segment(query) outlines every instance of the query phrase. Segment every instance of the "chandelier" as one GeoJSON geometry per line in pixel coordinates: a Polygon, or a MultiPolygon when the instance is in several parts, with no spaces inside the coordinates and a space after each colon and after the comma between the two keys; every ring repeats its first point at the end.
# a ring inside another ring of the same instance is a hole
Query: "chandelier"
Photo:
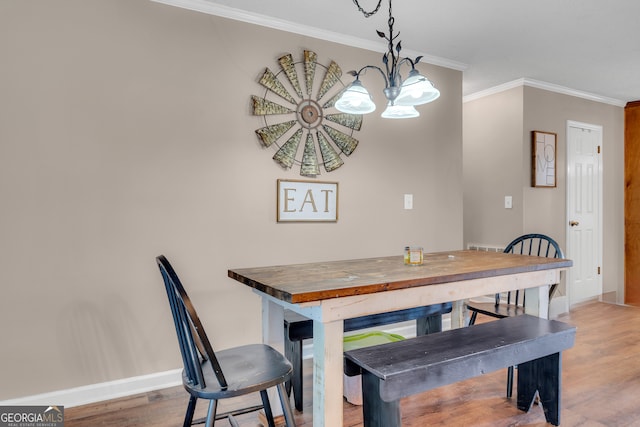
{"type": "MultiPolygon", "coordinates": [[[[392,14],[392,2],[389,0],[389,16],[388,23],[389,31],[388,35],[381,31],[377,30],[378,36],[388,41],[388,51],[381,57],[385,69],[372,65],[366,65],[357,71],[353,70],[348,73],[356,78],[345,90],[335,104],[336,109],[344,113],[357,114],[365,114],[373,112],[376,108],[371,96],[360,80],[360,75],[370,69],[378,70],[385,80],[384,94],[387,100],[387,106],[381,117],[386,118],[410,118],[420,116],[415,106],[431,102],[439,97],[440,93],[428,79],[420,74],[415,68],[423,56],[413,59],[400,57],[401,47],[401,41],[395,42],[399,35],[393,33],[394,18],[392,14]],[[407,78],[403,80],[399,70],[403,64],[410,68],[407,78]]],[[[381,5],[382,0],[378,1],[376,8],[370,12],[364,11],[357,0],[353,0],[359,10],[367,18],[377,13],[381,5]]]]}

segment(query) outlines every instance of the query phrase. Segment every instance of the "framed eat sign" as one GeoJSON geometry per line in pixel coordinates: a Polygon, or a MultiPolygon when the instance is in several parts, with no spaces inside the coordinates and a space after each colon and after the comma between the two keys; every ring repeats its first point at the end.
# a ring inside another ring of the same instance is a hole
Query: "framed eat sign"
{"type": "Polygon", "coordinates": [[[287,180],[279,179],[277,182],[277,222],[336,222],[338,218],[338,182],[332,182],[308,181],[296,180],[287,180]]]}

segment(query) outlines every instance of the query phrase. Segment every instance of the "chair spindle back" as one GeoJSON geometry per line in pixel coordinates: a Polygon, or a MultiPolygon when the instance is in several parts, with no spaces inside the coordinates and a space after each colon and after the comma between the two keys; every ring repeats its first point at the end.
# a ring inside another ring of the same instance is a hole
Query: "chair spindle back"
{"type": "Polygon", "coordinates": [[[184,365],[185,373],[191,383],[205,389],[206,385],[202,370],[201,363],[207,361],[211,363],[219,384],[223,388],[227,388],[227,383],[206,333],[191,301],[172,266],[164,256],[160,255],[156,259],[159,268],[163,278],[171,309],[184,365]]]}
{"type": "MultiPolygon", "coordinates": [[[[550,258],[564,258],[564,254],[555,240],[550,237],[543,234],[532,233],[523,235],[515,239],[507,245],[503,252],[525,255],[540,256],[550,258]]],[[[515,299],[512,303],[516,305],[520,304],[520,289],[515,292],[515,299]]],[[[557,283],[550,286],[549,293],[549,298],[551,298],[557,286],[557,283]]],[[[507,304],[511,304],[511,291],[507,295],[507,304]]],[[[500,301],[500,294],[496,294],[496,306],[500,301]]],[[[523,296],[521,305],[524,305],[524,292],[522,292],[523,296]]]]}

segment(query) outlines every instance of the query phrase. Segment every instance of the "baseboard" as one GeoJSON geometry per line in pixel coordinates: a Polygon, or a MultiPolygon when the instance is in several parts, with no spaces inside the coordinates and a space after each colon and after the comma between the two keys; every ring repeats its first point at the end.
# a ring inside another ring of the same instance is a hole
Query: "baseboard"
{"type": "Polygon", "coordinates": [[[182,369],[174,370],[100,383],[69,389],[2,401],[0,401],[0,405],[59,405],[68,408],[137,394],[175,386],[182,384],[181,374],[182,369]]]}

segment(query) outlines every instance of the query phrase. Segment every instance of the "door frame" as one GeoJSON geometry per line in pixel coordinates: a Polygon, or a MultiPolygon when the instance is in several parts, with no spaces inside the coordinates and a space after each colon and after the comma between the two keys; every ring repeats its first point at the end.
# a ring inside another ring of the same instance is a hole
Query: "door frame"
{"type": "MultiPolygon", "coordinates": [[[[576,261],[574,255],[568,251],[573,247],[569,241],[571,235],[569,221],[571,221],[569,209],[569,205],[571,194],[571,183],[570,179],[571,155],[569,148],[569,132],[571,127],[575,127],[584,129],[588,129],[599,132],[600,139],[598,144],[600,148],[597,167],[598,171],[597,190],[596,188],[598,202],[597,213],[597,232],[596,239],[597,243],[596,252],[596,259],[601,272],[596,276],[599,283],[599,289],[603,289],[602,277],[603,263],[603,176],[603,157],[605,152],[603,144],[603,126],[580,122],[571,120],[567,120],[566,127],[566,188],[565,231],[566,251],[565,256],[576,261]]],[[[566,308],[568,312],[572,305],[571,290],[571,268],[566,273],[566,291],[567,295],[566,308]]],[[[602,295],[598,297],[601,299],[602,295]]]]}

